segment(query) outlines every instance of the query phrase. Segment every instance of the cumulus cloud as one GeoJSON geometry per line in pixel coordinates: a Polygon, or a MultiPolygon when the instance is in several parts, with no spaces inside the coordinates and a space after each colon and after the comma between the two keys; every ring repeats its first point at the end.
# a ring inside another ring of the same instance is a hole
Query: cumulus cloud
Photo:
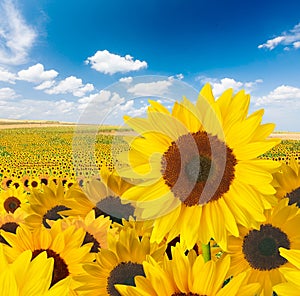
{"type": "Polygon", "coordinates": [[[27,119],[48,120],[71,121],[75,121],[78,114],[78,110],[76,108],[76,103],[63,100],[59,100],[55,101],[51,100],[34,100],[21,98],[23,99],[13,100],[6,104],[4,108],[0,108],[0,118],[21,119],[27,119]]]}
{"type": "Polygon", "coordinates": [[[137,71],[144,68],[147,68],[147,61],[134,60],[133,57],[127,54],[124,57],[116,54],[111,53],[107,50],[102,51],[98,51],[92,56],[87,58],[85,62],[86,64],[90,64],[93,69],[102,73],[111,75],[119,72],[124,73],[132,71],[137,71]]]}
{"type": "Polygon", "coordinates": [[[128,92],[133,94],[136,96],[162,96],[166,95],[170,86],[172,85],[173,77],[169,77],[169,79],[165,80],[161,80],[153,82],[142,83],[138,83],[127,89],[128,92]]]}
{"type": "Polygon", "coordinates": [[[5,101],[10,99],[15,98],[18,96],[15,91],[11,88],[6,87],[4,88],[0,88],[0,100],[5,101]]]}
{"type": "Polygon", "coordinates": [[[279,45],[285,45],[284,49],[286,50],[290,48],[289,46],[291,46],[295,48],[295,49],[300,48],[300,23],[296,25],[295,25],[293,29],[284,32],[280,35],[266,41],[265,43],[258,45],[258,48],[265,48],[269,50],[272,50],[279,45]]]}
{"type": "Polygon", "coordinates": [[[75,96],[77,97],[81,97],[85,95],[85,94],[94,90],[94,88],[93,84],[87,83],[88,84],[83,84],[82,79],[78,78],[74,76],[70,76],[51,87],[49,89],[48,85],[40,85],[40,88],[46,88],[45,92],[48,94],[62,94],[71,93],[75,96]]]}
{"type": "Polygon", "coordinates": [[[235,79],[226,77],[221,79],[204,77],[199,77],[198,79],[201,83],[205,84],[206,83],[210,83],[212,87],[213,94],[217,97],[221,95],[223,92],[229,88],[234,88],[232,89],[236,92],[242,89],[246,89],[244,90],[249,93],[250,92],[257,86],[257,84],[261,83],[264,81],[262,79],[258,79],[254,81],[246,82],[236,81],[235,79]]]}
{"type": "Polygon", "coordinates": [[[124,114],[125,109],[130,108],[132,103],[128,103],[119,93],[107,90],[102,90],[97,93],[78,99],[78,109],[81,113],[80,122],[86,123],[89,122],[101,124],[105,122],[110,118],[110,122],[116,124],[120,123],[124,114]]]}
{"type": "Polygon", "coordinates": [[[34,89],[39,90],[43,90],[48,89],[55,85],[55,81],[45,81],[43,82],[37,86],[35,87],[34,88],[34,89]]]}
{"type": "Polygon", "coordinates": [[[79,109],[83,109],[89,106],[89,105],[93,107],[91,108],[97,107],[101,108],[105,106],[113,107],[114,105],[118,105],[124,102],[126,100],[125,99],[115,92],[111,92],[107,90],[102,90],[99,92],[94,94],[90,94],[90,95],[79,99],[78,101],[79,105],[79,109]]]}
{"type": "Polygon", "coordinates": [[[300,107],[300,88],[295,87],[286,85],[283,85],[279,86],[273,90],[268,94],[264,96],[257,98],[255,103],[257,106],[268,105],[283,105],[289,103],[293,103],[294,108],[296,106],[300,107]]]}
{"type": "Polygon", "coordinates": [[[22,64],[26,61],[29,51],[33,45],[37,35],[35,31],[32,27],[27,24],[20,12],[17,8],[13,0],[3,0],[0,6],[0,16],[1,14],[0,23],[0,63],[6,64],[17,65],[22,64]]]}
{"type": "Polygon", "coordinates": [[[120,82],[127,83],[131,83],[133,79],[132,77],[123,77],[119,79],[120,82]]]}
{"type": "Polygon", "coordinates": [[[0,81],[7,82],[11,84],[15,84],[15,82],[16,78],[17,78],[15,74],[10,72],[7,70],[3,68],[0,68],[0,81]]]}
{"type": "Polygon", "coordinates": [[[53,70],[54,69],[45,71],[44,67],[42,64],[38,63],[38,64],[31,66],[27,69],[19,71],[18,74],[18,79],[30,82],[36,83],[40,83],[44,81],[50,80],[50,81],[57,77],[58,73],[57,71],[53,70]]]}

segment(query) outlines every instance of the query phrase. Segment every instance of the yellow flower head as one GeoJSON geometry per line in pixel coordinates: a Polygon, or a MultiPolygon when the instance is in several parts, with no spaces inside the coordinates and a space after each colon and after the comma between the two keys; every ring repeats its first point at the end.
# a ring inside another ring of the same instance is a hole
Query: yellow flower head
{"type": "Polygon", "coordinates": [[[133,284],[134,275],[144,275],[142,263],[146,259],[146,255],[150,255],[158,261],[162,260],[165,246],[159,246],[155,243],[150,243],[149,236],[139,237],[134,229],[125,228],[116,236],[111,236],[109,239],[109,249],[100,249],[100,252],[96,256],[96,263],[86,264],[82,267],[86,270],[86,275],[78,276],[74,279],[80,282],[81,286],[75,289],[80,295],[109,296],[119,295],[115,288],[114,284],[133,284]]]}
{"type": "Polygon", "coordinates": [[[291,158],[290,165],[282,164],[281,171],[274,173],[274,179],[273,183],[277,191],[276,195],[279,199],[284,198],[289,198],[289,204],[297,204],[298,208],[300,205],[300,167],[298,163],[295,158],[291,158]]]}
{"type": "Polygon", "coordinates": [[[188,255],[185,255],[181,248],[176,247],[172,251],[172,261],[165,257],[162,265],[155,261],[152,257],[148,256],[146,261],[143,262],[145,276],[135,276],[135,286],[116,285],[116,289],[124,296],[136,296],[140,295],[147,296],[167,296],[186,295],[193,296],[202,295],[215,296],[228,295],[232,296],[237,295],[255,295],[259,288],[258,284],[245,285],[246,272],[242,273],[230,280],[227,284],[223,286],[224,282],[228,279],[227,274],[230,264],[230,257],[216,261],[209,261],[205,263],[202,256],[196,256],[195,251],[190,251],[188,255]]]}
{"type": "Polygon", "coordinates": [[[144,179],[141,183],[124,192],[123,197],[134,203],[137,220],[155,219],[152,239],[158,242],[162,241],[167,233],[170,239],[179,235],[191,249],[198,240],[207,244],[212,237],[224,248],[226,248],[227,234],[239,235],[237,225],[252,226],[264,220],[263,209],[272,207],[264,195],[271,196],[276,192],[271,184],[273,172],[277,170],[280,164],[269,160],[261,160],[256,158],[278,143],[278,139],[265,139],[274,128],[274,124],[261,124],[263,109],[248,116],[249,96],[242,91],[233,96],[231,89],[224,92],[217,101],[213,96],[211,88],[208,84],[203,88],[195,105],[186,99],[179,103],[175,103],[171,112],[157,102],[151,102],[146,118],[133,118],[125,117],[125,122],[137,132],[140,136],[127,138],[130,145],[130,152],[120,154],[120,161],[124,162],[125,167],[119,171],[122,176],[144,179]]]}
{"type": "Polygon", "coordinates": [[[277,284],[285,282],[285,271],[287,268],[296,270],[298,265],[300,268],[300,259],[297,266],[295,259],[295,251],[300,257],[300,237],[298,231],[300,227],[300,213],[298,209],[295,205],[288,205],[288,199],[283,199],[271,210],[266,210],[266,221],[262,223],[257,229],[251,228],[240,227],[240,237],[236,237],[230,236],[228,244],[229,255],[231,258],[230,274],[236,275],[245,271],[249,271],[249,276],[248,283],[260,283],[262,287],[261,294],[267,296],[272,296],[273,291],[273,287],[277,284]]]}

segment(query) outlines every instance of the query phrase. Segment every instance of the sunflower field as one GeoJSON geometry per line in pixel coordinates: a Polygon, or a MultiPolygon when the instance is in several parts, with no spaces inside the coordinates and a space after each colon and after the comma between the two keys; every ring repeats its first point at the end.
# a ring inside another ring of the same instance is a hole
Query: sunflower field
{"type": "Polygon", "coordinates": [[[208,83],[202,88],[197,102],[193,103],[186,98],[175,103],[171,111],[161,104],[150,100],[146,117],[123,117],[127,128],[120,132],[113,128],[107,129],[84,126],[79,129],[71,126],[0,129],[0,296],[15,295],[34,296],[97,295],[128,296],[230,296],[236,295],[247,296],[300,295],[300,140],[281,140],[269,137],[276,126],[272,123],[262,124],[263,109],[248,115],[250,98],[243,90],[234,95],[232,89],[227,90],[219,98],[215,98],[208,83]]]}

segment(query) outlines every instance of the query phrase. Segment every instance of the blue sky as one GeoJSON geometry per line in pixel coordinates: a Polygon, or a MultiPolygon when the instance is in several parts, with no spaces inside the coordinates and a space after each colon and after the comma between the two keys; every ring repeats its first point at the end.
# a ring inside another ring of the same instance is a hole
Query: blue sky
{"type": "Polygon", "coordinates": [[[264,122],[276,122],[276,130],[299,131],[300,93],[300,1],[252,1],[248,5],[242,1],[188,0],[142,1],[136,0],[126,1],[116,0],[112,1],[26,0],[0,0],[0,118],[23,119],[43,119],[81,122],[88,118],[86,111],[92,102],[97,102],[97,122],[121,124],[123,114],[142,115],[147,106],[147,97],[155,97],[169,107],[172,100],[180,100],[183,94],[194,100],[197,93],[206,82],[210,82],[217,97],[230,86],[236,91],[242,89],[251,94],[251,112],[261,108],[265,109],[264,122]]]}

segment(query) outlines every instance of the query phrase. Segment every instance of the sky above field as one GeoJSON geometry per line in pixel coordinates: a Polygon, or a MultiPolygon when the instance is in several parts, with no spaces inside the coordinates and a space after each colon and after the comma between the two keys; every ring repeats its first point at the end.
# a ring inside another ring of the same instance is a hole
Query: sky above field
{"type": "Polygon", "coordinates": [[[142,116],[148,105],[148,98],[157,99],[170,108],[173,100],[180,100],[184,94],[193,101],[204,84],[210,82],[216,97],[231,86],[236,92],[244,88],[251,96],[250,112],[265,108],[264,122],[276,122],[276,130],[287,131],[300,131],[300,1],[260,1],[172,0],[132,1],[72,0],[0,0],[0,118],[72,121],[79,122],[88,121],[107,124],[122,124],[122,115],[142,116]]]}

